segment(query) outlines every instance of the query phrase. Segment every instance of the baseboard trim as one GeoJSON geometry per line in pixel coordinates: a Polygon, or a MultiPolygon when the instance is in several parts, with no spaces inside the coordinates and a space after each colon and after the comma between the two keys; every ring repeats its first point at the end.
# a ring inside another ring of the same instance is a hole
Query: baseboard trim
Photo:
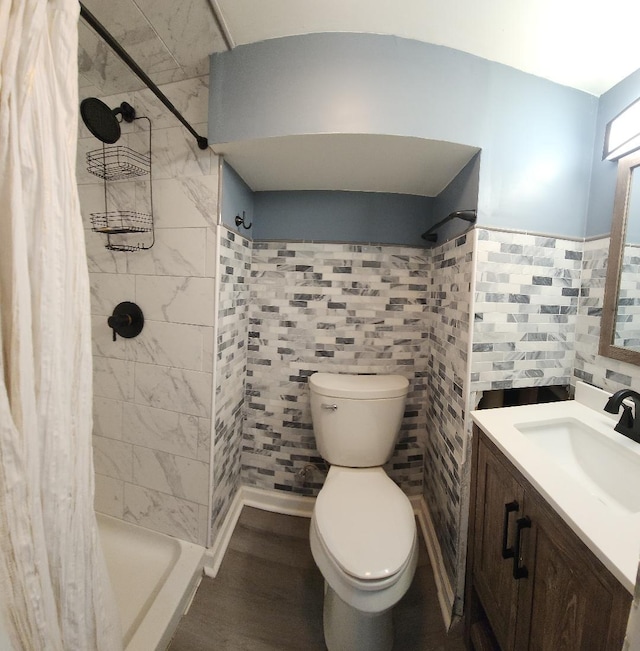
{"type": "Polygon", "coordinates": [[[440,608],[447,631],[451,627],[454,602],[454,592],[445,568],[440,546],[438,542],[430,512],[424,499],[421,495],[409,496],[422,532],[434,575],[440,608]]]}
{"type": "Polygon", "coordinates": [[[253,487],[243,486],[241,489],[243,497],[243,505],[283,514],[310,518],[312,513],[315,502],[315,498],[287,493],[282,491],[267,490],[253,487]]]}
{"type": "Polygon", "coordinates": [[[242,499],[242,487],[236,493],[218,533],[212,546],[206,550],[204,557],[204,573],[211,578],[215,578],[226,552],[232,535],[244,505],[242,499]]]}
{"type": "MultiPolygon", "coordinates": [[[[277,513],[310,518],[312,514],[315,498],[246,486],[241,486],[237,492],[212,547],[205,552],[204,561],[204,571],[207,576],[214,578],[217,574],[229,544],[234,529],[240,516],[243,507],[247,506],[277,513]]],[[[441,551],[427,504],[422,496],[416,495],[409,498],[421,529],[434,574],[439,603],[445,625],[448,629],[451,625],[454,602],[454,591],[446,573],[441,551]]]]}
{"type": "Polygon", "coordinates": [[[275,491],[243,486],[238,489],[212,546],[206,550],[204,557],[204,571],[207,576],[215,578],[223,559],[243,507],[247,506],[277,513],[311,518],[315,498],[285,493],[281,491],[275,491]]]}

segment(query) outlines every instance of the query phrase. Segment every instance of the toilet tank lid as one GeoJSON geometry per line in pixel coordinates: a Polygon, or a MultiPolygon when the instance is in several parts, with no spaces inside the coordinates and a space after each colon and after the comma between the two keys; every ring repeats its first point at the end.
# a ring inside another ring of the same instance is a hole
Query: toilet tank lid
{"type": "Polygon", "coordinates": [[[318,372],[309,377],[309,383],[312,391],[324,396],[340,398],[361,399],[375,399],[401,397],[407,394],[409,383],[405,377],[398,375],[373,375],[339,374],[318,372]]]}

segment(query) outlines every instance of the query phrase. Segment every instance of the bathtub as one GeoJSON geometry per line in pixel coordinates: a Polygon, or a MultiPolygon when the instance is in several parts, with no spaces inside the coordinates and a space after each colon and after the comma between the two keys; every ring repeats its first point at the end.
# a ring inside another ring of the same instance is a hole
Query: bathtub
{"type": "Polygon", "coordinates": [[[202,575],[204,547],[189,543],[101,514],[97,513],[98,527],[108,570],[121,618],[125,651],[158,651],[166,649],[178,623],[193,595],[202,575]]]}

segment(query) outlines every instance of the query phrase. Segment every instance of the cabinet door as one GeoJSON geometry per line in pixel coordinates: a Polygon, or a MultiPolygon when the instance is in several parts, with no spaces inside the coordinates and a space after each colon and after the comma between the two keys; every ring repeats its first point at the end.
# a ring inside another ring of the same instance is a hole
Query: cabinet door
{"type": "Polygon", "coordinates": [[[474,586],[481,601],[495,636],[503,651],[514,649],[516,625],[519,583],[513,577],[513,559],[508,550],[513,550],[516,519],[522,516],[524,493],[523,488],[508,469],[481,439],[478,451],[477,482],[473,560],[474,586]]]}
{"type": "Polygon", "coordinates": [[[521,582],[521,606],[518,613],[517,649],[533,651],[600,651],[621,649],[631,597],[559,517],[537,495],[533,496],[528,491],[526,508],[533,527],[523,532],[523,561],[528,567],[529,577],[521,582]]]}

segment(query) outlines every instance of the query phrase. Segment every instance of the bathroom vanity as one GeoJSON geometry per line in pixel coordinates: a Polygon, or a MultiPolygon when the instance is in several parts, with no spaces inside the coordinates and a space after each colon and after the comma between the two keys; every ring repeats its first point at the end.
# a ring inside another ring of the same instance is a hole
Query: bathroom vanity
{"type": "Polygon", "coordinates": [[[632,492],[640,470],[640,446],[612,431],[616,421],[597,409],[606,403],[607,393],[582,384],[574,401],[487,410],[473,412],[474,436],[466,600],[466,637],[469,648],[510,650],[543,649],[621,650],[632,598],[640,548],[640,503],[632,492]]]}

